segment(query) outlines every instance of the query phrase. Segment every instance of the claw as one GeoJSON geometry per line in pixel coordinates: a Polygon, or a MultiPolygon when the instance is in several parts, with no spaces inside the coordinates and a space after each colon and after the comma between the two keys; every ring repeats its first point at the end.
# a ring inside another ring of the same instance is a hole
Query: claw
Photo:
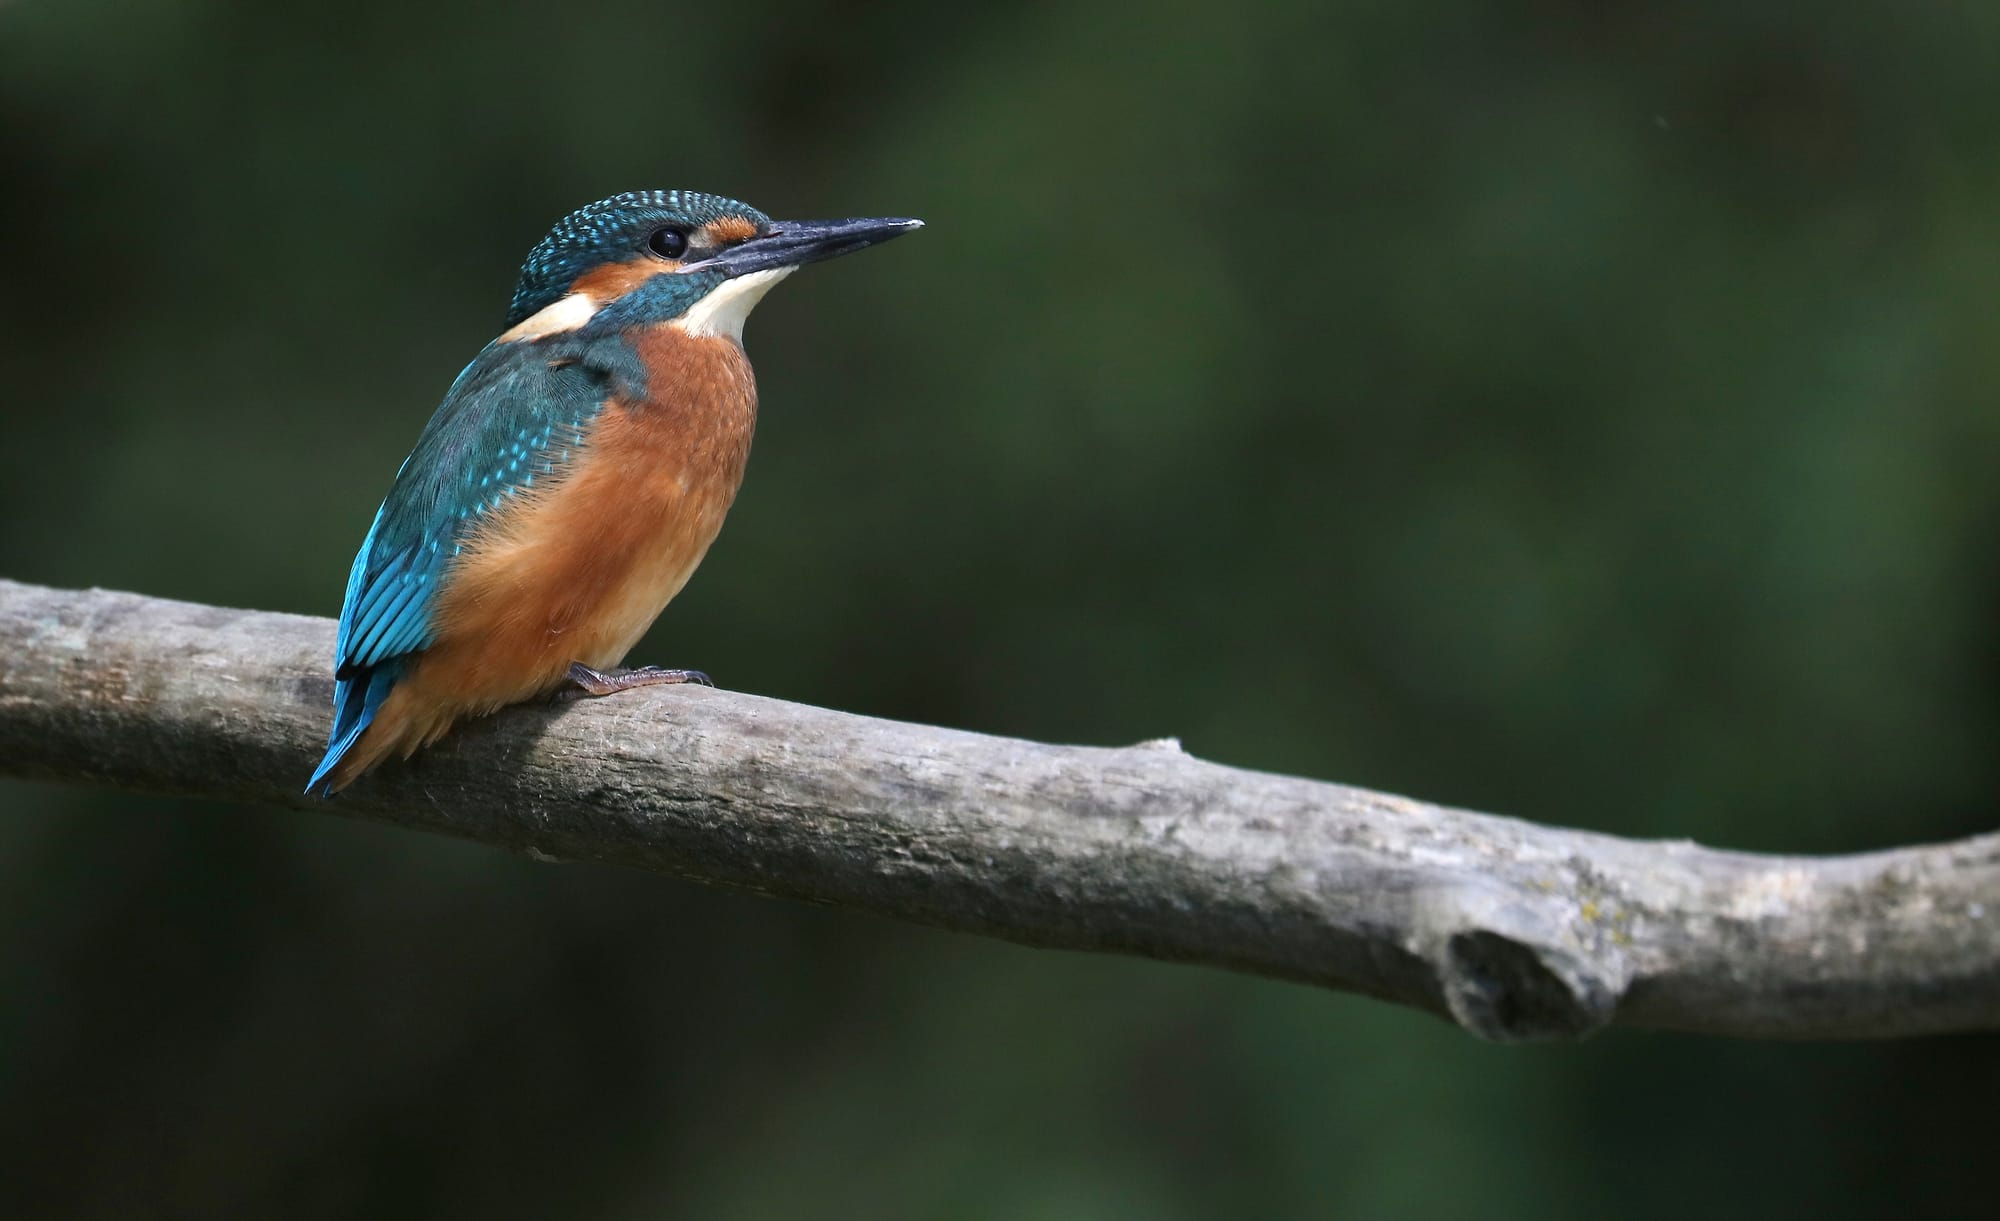
{"type": "Polygon", "coordinates": [[[600,697],[635,688],[654,685],[690,684],[714,687],[712,680],[702,671],[649,666],[632,669],[601,671],[578,662],[570,665],[566,677],[578,690],[561,692],[559,696],[570,698],[600,697]]]}

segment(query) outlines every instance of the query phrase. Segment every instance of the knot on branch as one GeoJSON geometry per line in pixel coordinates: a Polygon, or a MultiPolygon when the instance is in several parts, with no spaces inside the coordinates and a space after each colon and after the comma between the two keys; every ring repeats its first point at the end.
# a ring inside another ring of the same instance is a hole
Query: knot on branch
{"type": "Polygon", "coordinates": [[[1416,947],[1429,963],[1448,1012],[1461,1027],[1490,1041],[1509,1042],[1578,1038],[1611,1023],[1630,972],[1622,954],[1579,927],[1572,906],[1553,892],[1524,902],[1519,891],[1485,879],[1440,878],[1423,892],[1414,914],[1421,933],[1416,947]]]}
{"type": "Polygon", "coordinates": [[[1489,930],[1471,930],[1448,937],[1438,964],[1445,999],[1453,1017],[1461,1026],[1485,1039],[1506,1042],[1578,1038],[1609,1023],[1616,1009],[1616,994],[1585,960],[1545,947],[1533,946],[1489,930]]]}

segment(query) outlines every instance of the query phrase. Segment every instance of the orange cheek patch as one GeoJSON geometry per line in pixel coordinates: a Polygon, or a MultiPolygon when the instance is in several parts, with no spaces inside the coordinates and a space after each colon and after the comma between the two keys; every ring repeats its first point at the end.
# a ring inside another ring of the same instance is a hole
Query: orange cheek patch
{"type": "Polygon", "coordinates": [[[625,262],[604,264],[581,275],[571,284],[570,292],[584,294],[597,302],[608,302],[618,299],[655,276],[677,271],[681,263],[648,257],[625,262]]]}
{"type": "Polygon", "coordinates": [[[755,224],[742,217],[731,216],[720,218],[705,225],[703,231],[707,245],[716,246],[746,240],[757,235],[758,230],[755,224]]]}

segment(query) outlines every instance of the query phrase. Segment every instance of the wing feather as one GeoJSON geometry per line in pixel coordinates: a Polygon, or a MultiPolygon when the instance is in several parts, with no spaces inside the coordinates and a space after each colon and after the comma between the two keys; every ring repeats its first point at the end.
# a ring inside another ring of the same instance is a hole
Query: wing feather
{"type": "Polygon", "coordinates": [[[609,372],[573,354],[562,354],[543,343],[493,343],[459,375],[398,473],[351,568],[337,635],[335,717],[327,754],[308,791],[313,791],[362,731],[401,672],[404,660],[435,642],[432,614],[441,588],[467,537],[506,497],[574,461],[589,426],[608,399],[609,372]]]}

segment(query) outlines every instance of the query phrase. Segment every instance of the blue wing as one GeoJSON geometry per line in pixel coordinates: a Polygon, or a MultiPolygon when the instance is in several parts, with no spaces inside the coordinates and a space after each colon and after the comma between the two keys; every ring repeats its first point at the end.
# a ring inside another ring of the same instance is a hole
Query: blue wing
{"type": "Polygon", "coordinates": [[[335,716],[326,753],[306,789],[325,796],[329,773],[363,733],[402,674],[408,658],[434,642],[432,610],[452,562],[479,520],[509,497],[561,471],[582,444],[586,430],[608,398],[609,373],[588,360],[545,343],[491,344],[460,374],[402,466],[351,567],[337,634],[335,716]]]}

